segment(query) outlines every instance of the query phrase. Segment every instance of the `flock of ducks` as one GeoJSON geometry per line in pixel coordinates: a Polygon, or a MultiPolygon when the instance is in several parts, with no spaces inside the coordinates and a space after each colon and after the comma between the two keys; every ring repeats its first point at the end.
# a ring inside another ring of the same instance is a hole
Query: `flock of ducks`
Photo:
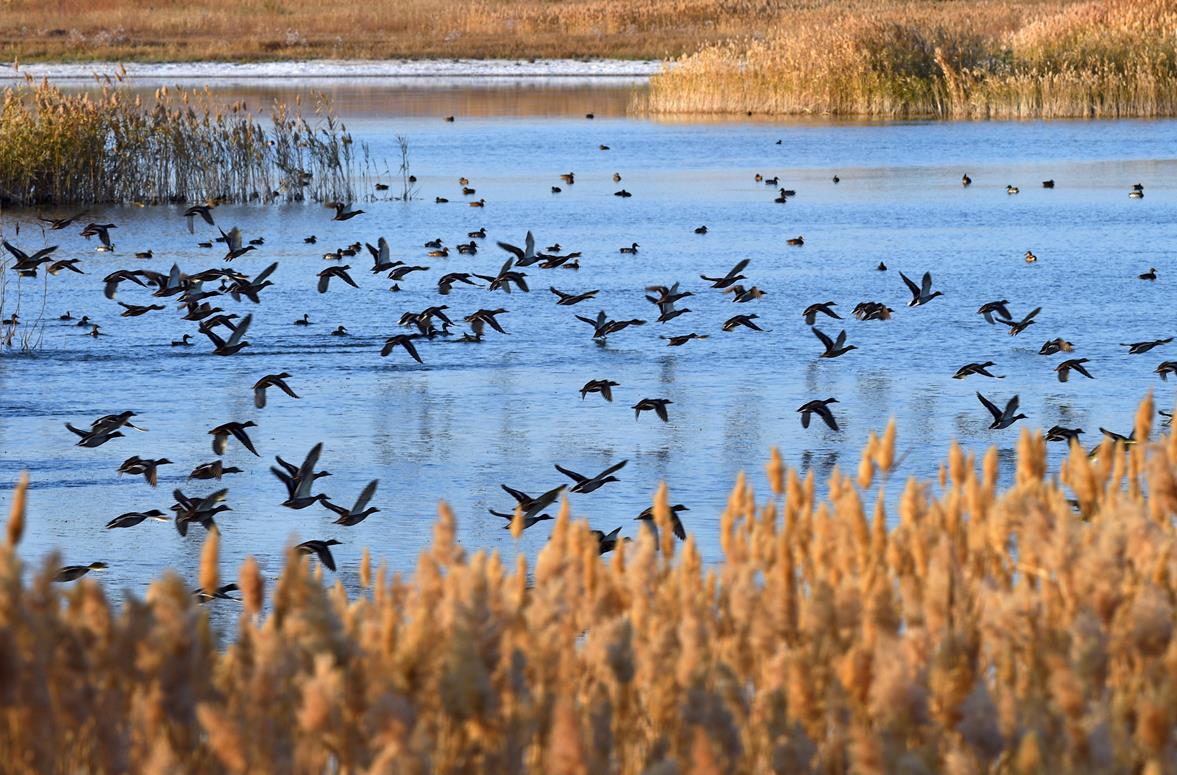
{"type": "MultiPolygon", "coordinates": [[[[259,305],[266,290],[276,284],[277,261],[250,275],[234,262],[265,247],[264,237],[246,241],[237,227],[224,231],[216,222],[216,201],[190,207],[183,213],[191,234],[199,220],[219,235],[198,245],[207,249],[222,245],[221,264],[192,274],[174,264],[167,274],[142,268],[115,269],[101,280],[103,296],[121,307],[121,317],[138,318],[166,312],[170,305],[194,330],[169,344],[178,348],[194,348],[203,338],[214,355],[229,358],[248,348],[253,313],[227,312],[228,303],[259,305]],[[134,304],[116,297],[127,288],[151,298],[134,304]]],[[[433,342],[480,343],[488,336],[508,334],[500,318],[510,310],[493,302],[460,316],[440,303],[403,313],[398,322],[403,331],[388,336],[372,357],[406,357],[425,365],[433,342]]],[[[495,241],[507,258],[495,272],[446,271],[435,280],[439,302],[462,288],[505,297],[530,292],[537,273],[580,269],[581,254],[554,244],[540,251],[530,230],[519,245],[495,241]]],[[[284,499],[274,502],[287,509],[323,508],[334,514],[339,528],[353,527],[381,510],[371,505],[380,480],[371,480],[348,507],[318,489],[329,472],[318,467],[324,444],[318,443],[296,465],[277,455],[270,470],[283,486],[284,499]]],[[[410,281],[420,283],[439,265],[419,265],[393,259],[389,241],[379,236],[375,244],[358,242],[323,253],[327,266],[317,273],[317,293],[346,293],[346,287],[360,288],[358,262],[368,253],[372,277],[386,277],[394,294],[410,281]]],[[[768,293],[754,284],[751,259],[741,259],[727,269],[700,275],[694,291],[677,282],[644,288],[655,324],[666,324],[692,311],[681,303],[698,293],[717,293],[740,305],[758,302],[768,293]]],[[[565,493],[590,494],[616,481],[627,460],[622,460],[590,476],[556,464],[556,472],[568,479],[536,496],[502,483],[501,488],[511,501],[506,509],[489,509],[491,515],[510,521],[521,519],[524,529],[552,518],[548,511],[565,493]]],[[[177,487],[168,508],[120,514],[107,522],[107,529],[127,529],[149,521],[171,521],[182,538],[194,524],[215,531],[217,515],[229,511],[227,486],[203,495],[188,495],[177,487]]],[[[223,461],[234,444],[258,458],[262,457],[249,434],[256,421],[224,421],[208,429],[215,460],[193,462],[187,481],[216,482],[244,471],[223,461]]],[[[814,357],[836,360],[858,349],[844,328],[833,336],[817,326],[843,320],[834,301],[817,301],[800,312],[819,345],[814,357]]],[[[126,436],[126,431],[146,432],[132,410],[97,418],[84,428],[65,423],[79,448],[94,449],[126,436]]],[[[85,275],[79,259],[55,259],[56,245],[29,252],[6,240],[2,244],[15,261],[9,268],[24,278],[67,271],[85,275]]],[[[648,325],[647,317],[613,316],[602,309],[593,316],[570,313],[587,326],[585,334],[598,343],[648,325]]],[[[1038,322],[1039,306],[1018,319],[1005,299],[986,302],[976,311],[991,325],[1006,327],[1010,336],[1021,335],[1038,322]]],[[[252,387],[254,407],[262,411],[275,396],[300,399],[286,371],[261,376],[252,387]]],[[[991,419],[989,429],[1003,431],[1023,419],[1018,395],[995,401],[977,391],[976,397],[991,419]]],[[[945,295],[927,271],[917,281],[898,271],[908,308],[922,308],[945,295]]],[[[839,431],[833,396],[813,398],[797,408],[801,426],[807,430],[815,417],[832,431],[839,431]]],[[[147,459],[132,455],[114,473],[142,478],[151,489],[159,484],[159,468],[176,464],[167,458],[147,459]]],[[[674,402],[665,396],[635,396],[630,408],[639,419],[645,412],[668,424],[674,402]]],[[[331,550],[343,542],[331,537],[305,541],[296,547],[333,572],[337,566],[331,550]]],[[[723,332],[768,333],[754,312],[737,312],[714,327],[723,332]]],[[[562,290],[553,283],[547,289],[557,307],[574,307],[594,301],[600,290],[562,290]]],[[[588,380],[579,390],[581,401],[593,395],[611,404],[621,384],[604,376],[588,380]]],[[[884,301],[858,302],[851,313],[859,321],[887,321],[897,313],[884,301]]],[[[1088,358],[1066,357],[1053,368],[1061,383],[1074,374],[1093,380],[1088,358]]],[[[117,224],[92,222],[85,225],[80,236],[99,239],[98,252],[115,252],[111,234],[117,224]]],[[[455,247],[458,255],[474,257],[486,249],[487,230],[480,226],[455,247]]],[[[987,361],[961,365],[952,378],[1004,378],[991,371],[997,364],[987,361]]],[[[103,562],[61,567],[55,579],[65,583],[109,567],[103,562]]],[[[1173,342],[1171,337],[1124,344],[1128,355],[1140,355],[1173,342]]],[[[602,554],[613,550],[622,539],[619,528],[594,532],[602,554]]],[[[192,594],[202,602],[232,599],[233,584],[214,590],[195,589],[192,594]]],[[[1054,425],[1045,436],[1052,441],[1078,441],[1084,430],[1054,425]]],[[[671,348],[708,338],[710,333],[690,332],[660,337],[671,348]]],[[[40,218],[50,232],[64,230],[87,216],[83,212],[64,218],[40,218]]],[[[1075,345],[1058,337],[1043,344],[1041,355],[1071,354],[1075,345]]],[[[348,221],[365,214],[346,203],[331,203],[334,221],[348,221]]],[[[797,193],[781,186],[778,178],[755,177],[776,192],[775,202],[785,203],[797,193]]],[[[445,259],[452,253],[439,237],[422,245],[430,258],[445,259]]],[[[674,535],[686,538],[680,515],[688,507],[677,503],[672,507],[674,535]]],[[[1177,373],[1177,361],[1163,361],[1155,370],[1162,379],[1177,373]]],[[[87,315],[75,321],[94,337],[105,335],[87,315]]],[[[617,248],[620,254],[637,256],[642,246],[635,242],[617,248]]],[[[634,518],[653,530],[653,512],[648,508],[634,518]]],[[[290,322],[298,328],[314,325],[308,313],[290,322]]],[[[477,194],[465,177],[458,181],[465,197],[477,194]]],[[[563,187],[577,184],[574,172],[558,176],[563,187]]],[[[806,239],[801,235],[786,240],[789,247],[803,248],[806,239]]],[[[1155,283],[1158,272],[1152,267],[1139,280],[1155,283]]],[[[1101,428],[1102,434],[1130,443],[1132,439],[1101,428]]],[[[330,335],[347,338],[348,330],[339,324],[330,335]]],[[[133,254],[137,259],[150,260],[155,255],[149,250],[133,254]]],[[[1144,188],[1138,183],[1129,194],[1141,199],[1144,188]]],[[[21,322],[16,315],[0,324],[17,327],[21,322]]],[[[693,233],[706,236],[709,228],[701,224],[693,233]]],[[[1038,262],[1032,251],[1025,252],[1026,263],[1038,262]]],[[[316,245],[318,238],[310,234],[303,244],[316,245]]],[[[67,311],[59,320],[74,322],[74,316],[67,311]]],[[[632,195],[623,188],[615,194],[626,199],[632,195]]],[[[468,204],[484,207],[482,198],[468,204]]],[[[962,185],[973,183],[966,173],[962,185]]]]}

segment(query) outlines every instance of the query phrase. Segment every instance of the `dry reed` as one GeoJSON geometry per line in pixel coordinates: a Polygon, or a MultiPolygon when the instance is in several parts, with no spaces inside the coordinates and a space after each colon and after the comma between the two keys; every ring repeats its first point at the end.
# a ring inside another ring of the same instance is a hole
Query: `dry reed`
{"type": "MultiPolygon", "coordinates": [[[[88,579],[66,588],[51,584],[52,559],[25,580],[17,553],[24,485],[18,487],[6,545],[0,548],[0,745],[6,773],[87,772],[609,773],[982,772],[1162,773],[1177,760],[1177,435],[1149,441],[1152,407],[1145,402],[1131,448],[1106,443],[1094,459],[1074,445],[1057,478],[1047,475],[1046,444],[1023,430],[1013,485],[999,491],[996,449],[977,459],[953,445],[939,485],[908,480],[889,531],[880,487],[869,518],[866,492],[835,470],[821,502],[811,472],[804,480],[775,455],[767,468],[774,493],[759,501],[741,476],[721,520],[722,564],[704,568],[694,538],[657,547],[647,531],[603,561],[585,523],[571,521],[566,503],[532,569],[523,557],[510,569],[493,553],[466,554],[455,541],[455,518],[442,504],[433,542],[410,579],[368,569],[364,589],[324,588],[306,559],[291,552],[261,617],[263,581],[252,559],[240,570],[245,609],[229,648],[216,647],[206,612],[174,574],[153,583],[145,599],[112,606],[99,584],[88,579]]],[[[893,474],[895,431],[871,442],[858,480],[893,474]]],[[[655,518],[668,537],[665,489],[656,498],[655,518]]],[[[215,562],[201,573],[206,584],[215,580],[215,562]]]]}
{"type": "Polygon", "coordinates": [[[353,149],[352,138],[324,100],[316,99],[310,121],[299,114],[300,100],[293,108],[277,103],[270,110],[271,127],[267,130],[242,101],[223,105],[208,91],[159,89],[148,101],[110,78],[96,92],[70,93],[44,81],[5,88],[0,109],[0,203],[8,205],[202,201],[266,201],[278,198],[351,201],[366,151],[353,149]]]}
{"type": "Polygon", "coordinates": [[[968,118],[1177,116],[1177,0],[1100,0],[1078,3],[945,2],[932,3],[860,0],[838,8],[827,4],[797,14],[765,36],[731,39],[685,56],[653,78],[650,93],[641,107],[657,113],[718,113],[922,116],[968,118]]]}

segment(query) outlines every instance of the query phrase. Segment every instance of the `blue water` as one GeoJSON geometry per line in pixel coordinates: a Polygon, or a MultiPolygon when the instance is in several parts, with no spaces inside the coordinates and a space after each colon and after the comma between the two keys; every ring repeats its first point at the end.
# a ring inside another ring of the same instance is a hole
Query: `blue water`
{"type": "MultiPolygon", "coordinates": [[[[43,235],[32,212],[4,212],[3,236],[28,249],[58,243],[58,258],[81,257],[87,274],[49,278],[44,345],[32,355],[0,354],[0,493],[27,469],[33,481],[23,555],[35,559],[56,548],[66,563],[109,562],[108,582],[138,590],[166,567],[196,581],[202,530],[181,539],[167,523],[106,532],[104,522],[124,511],[169,507],[173,487],[202,496],[218,484],[183,481],[194,465],[214,459],[207,430],[228,420],[254,420],[258,459],[231,442],[225,462],[247,470],[224,480],[232,510],[220,518],[224,567],[252,553],[272,573],[292,540],[335,537],[341,579],[354,584],[362,547],[396,570],[410,570],[429,541],[439,498],[454,505],[464,547],[534,554],[547,538],[550,522],[528,530],[517,545],[487,508],[512,509],[500,482],[536,495],[564,481],[554,463],[591,475],[625,458],[620,482],[572,499],[572,511],[601,529],[637,534],[636,516],[664,480],[708,563],[721,559],[717,526],[734,477],[743,469],[759,493],[768,492],[763,469],[770,447],[823,481],[835,465],[853,472],[866,435],[897,417],[903,476],[933,477],[951,439],[978,451],[996,443],[1008,478],[1020,427],[1081,426],[1090,445],[1099,441],[1099,425],[1127,434],[1138,402],[1151,388],[1164,408],[1175,396],[1151,371],[1164,359],[1177,359],[1177,344],[1131,357],[1119,344],[1174,335],[1176,122],[886,123],[654,121],[616,117],[628,94],[584,88],[553,96],[551,114],[510,115],[519,95],[497,97],[442,94],[383,100],[367,91],[335,96],[354,136],[394,167],[396,134],[408,137],[419,200],[359,202],[366,214],[341,224],[316,205],[220,207],[216,219],[266,243],[233,265],[248,274],[280,262],[260,306],[214,298],[227,311],[255,315],[244,353],[223,359],[173,309],[128,319],[101,292],[101,277],[119,267],[196,271],[220,265],[220,253],[195,246],[216,233],[201,222],[191,237],[177,207],[95,209],[92,218],[117,222],[115,255],[99,253],[73,229],[43,235]],[[378,513],[356,527],[340,528],[326,509],[284,510],[282,485],[267,471],[276,453],[296,462],[318,441],[324,442],[322,491],[348,506],[370,479],[379,478],[378,513]],[[506,337],[489,330],[482,344],[419,340],[423,366],[404,355],[378,356],[402,313],[444,303],[455,321],[479,308],[505,307],[506,337]],[[581,270],[525,268],[533,292],[505,294],[460,285],[446,298],[436,295],[436,278],[452,270],[494,274],[506,256],[493,240],[521,243],[530,228],[539,243],[582,252],[581,270]],[[334,282],[326,295],[314,291],[325,250],[384,235],[395,259],[431,267],[390,292],[365,253],[348,260],[359,290],[334,282]],[[83,450],[62,425],[132,408],[148,431],[83,450]],[[828,361],[800,316],[805,305],[831,299],[847,320],[817,323],[832,336],[844,327],[856,351],[828,361]],[[1057,335],[1072,341],[1096,378],[1060,384],[1038,347],[1057,335]],[[698,279],[750,257],[746,276],[768,295],[742,305],[698,279]],[[695,294],[683,303],[693,311],[661,326],[643,288],[676,281],[695,294]],[[1036,324],[1015,338],[975,314],[978,305],[1004,297],[1017,317],[1041,305],[1036,324]],[[650,321],[596,344],[576,315],[600,311],[650,321]],[[1018,393],[1029,421],[994,432],[976,390],[1000,402],[1018,393]],[[157,490],[114,471],[130,455],[171,458],[157,490]],[[440,236],[451,247],[482,225],[489,234],[474,257],[427,258],[423,242],[440,236]],[[898,271],[917,277],[929,269],[944,297],[911,310],[898,271]],[[798,405],[831,395],[841,431],[799,425],[798,405]],[[286,370],[299,401],[271,391],[269,407],[254,409],[251,386],[260,376],[286,370]],[[855,303],[884,301],[897,311],[891,321],[860,322],[849,317],[855,303]],[[104,336],[94,340],[55,318],[67,309],[100,322],[104,336]],[[646,396],[671,398],[669,424],[628,408],[646,396]],[[987,360],[1005,380],[950,378],[966,362],[987,360]],[[618,381],[613,404],[577,390],[594,377],[618,381]],[[596,301],[558,307],[548,285],[575,292],[599,289],[596,301]],[[798,195],[783,206],[754,174],[775,175],[798,195]],[[736,313],[755,313],[766,332],[719,330],[736,313]],[[469,209],[456,181],[467,176],[487,208],[469,209]],[[695,331],[710,337],[672,349],[659,337],[695,331]],[[196,335],[192,348],[170,347],[185,331],[196,335]],[[466,116],[454,105],[476,104],[483,116],[466,116]],[[1137,181],[1146,187],[1142,201],[1126,196],[1137,181]],[[635,257],[617,253],[633,241],[642,246],[635,257]],[[133,252],[151,248],[155,259],[136,261],[133,252]],[[1156,266],[1156,284],[1136,279],[1156,266]],[[341,323],[351,337],[328,336],[341,323]],[[314,325],[291,325],[306,312],[314,325]]],[[[21,318],[36,318],[43,286],[23,281],[21,318]]],[[[123,284],[118,300],[153,304],[147,290],[123,284]]],[[[4,317],[12,312],[18,288],[9,272],[4,317]]]]}

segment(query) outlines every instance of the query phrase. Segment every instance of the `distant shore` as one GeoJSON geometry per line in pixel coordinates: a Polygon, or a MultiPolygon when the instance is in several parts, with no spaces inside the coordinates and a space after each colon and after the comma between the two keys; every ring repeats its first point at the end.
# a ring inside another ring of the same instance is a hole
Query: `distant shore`
{"type": "Polygon", "coordinates": [[[300,84],[309,81],[390,80],[427,85],[439,82],[529,79],[602,79],[642,82],[661,70],[661,63],[653,60],[579,59],[430,59],[422,60],[394,59],[390,60],[320,60],[253,62],[222,62],[218,61],[147,63],[89,62],[81,63],[38,63],[0,68],[0,83],[20,81],[28,75],[36,79],[47,78],[54,82],[89,81],[96,77],[123,74],[133,82],[146,85],[216,81],[221,82],[260,82],[297,78],[300,84]]]}

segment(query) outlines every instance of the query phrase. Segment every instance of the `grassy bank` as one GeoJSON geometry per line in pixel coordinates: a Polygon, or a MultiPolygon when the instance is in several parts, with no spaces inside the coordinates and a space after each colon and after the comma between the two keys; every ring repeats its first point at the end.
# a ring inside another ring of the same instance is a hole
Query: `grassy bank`
{"type": "Polygon", "coordinates": [[[459,57],[500,58],[527,57],[584,57],[663,58],[696,50],[700,45],[738,35],[778,16],[779,3],[768,0],[391,0],[338,0],[328,3],[299,0],[61,0],[49,4],[35,0],[8,0],[0,5],[0,58],[32,60],[176,61],[332,58],[459,57]]]}
{"type": "MultiPolygon", "coordinates": [[[[534,566],[503,567],[496,555],[470,554],[456,543],[454,517],[443,504],[432,545],[408,580],[351,558],[340,570],[360,578],[351,595],[337,582],[326,589],[305,559],[291,557],[280,578],[265,581],[251,559],[235,575],[241,590],[240,616],[228,649],[215,648],[206,613],[189,591],[198,582],[162,577],[145,596],[116,606],[89,577],[70,586],[52,584],[54,558],[22,578],[23,489],[18,488],[0,557],[0,743],[8,772],[538,772],[549,773],[984,772],[1163,773],[1177,752],[1177,436],[1149,440],[1153,410],[1150,400],[1138,412],[1134,445],[1125,450],[1106,441],[1094,459],[1075,446],[1062,466],[1061,483],[1046,475],[1046,446],[1038,435],[1020,437],[1015,485],[999,492],[997,450],[977,461],[954,446],[937,483],[907,482],[893,529],[886,529],[882,493],[895,461],[895,431],[871,439],[854,478],[835,471],[825,496],[774,457],[767,467],[773,491],[758,498],[741,478],[721,519],[722,565],[704,570],[693,539],[676,544],[665,490],[654,499],[661,546],[646,534],[602,561],[587,526],[562,513],[534,566]]],[[[206,590],[223,583],[215,534],[209,534],[198,581],[206,590]]]]}
{"type": "Polygon", "coordinates": [[[1078,3],[947,2],[933,3],[865,0],[838,5],[826,4],[800,12],[762,38],[743,37],[712,45],[678,60],[674,68],[655,77],[646,107],[654,112],[918,116],[970,118],[1177,116],[1177,0],[1100,0],[1078,3]]]}
{"type": "Polygon", "coordinates": [[[324,102],[315,104],[310,119],[302,117],[297,106],[272,105],[267,129],[244,103],[223,104],[206,92],[160,89],[148,101],[114,84],[89,93],[67,93],[47,83],[29,83],[4,89],[0,114],[0,200],[4,205],[203,201],[209,199],[236,201],[282,199],[352,200],[361,158],[353,149],[351,138],[324,102]]]}

